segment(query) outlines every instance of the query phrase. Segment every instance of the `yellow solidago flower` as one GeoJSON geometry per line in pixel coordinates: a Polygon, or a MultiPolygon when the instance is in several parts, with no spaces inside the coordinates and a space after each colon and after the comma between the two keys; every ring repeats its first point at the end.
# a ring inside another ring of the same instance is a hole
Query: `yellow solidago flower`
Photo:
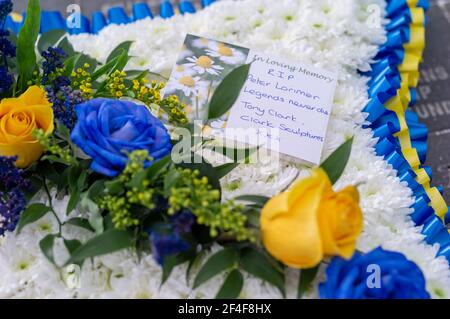
{"type": "Polygon", "coordinates": [[[355,251],[356,241],[363,228],[363,216],[359,204],[359,194],[355,187],[349,186],[339,192],[334,192],[327,174],[319,168],[314,170],[311,176],[296,183],[291,189],[272,198],[264,207],[261,214],[261,229],[263,242],[269,253],[290,267],[306,269],[318,265],[325,256],[340,256],[347,259],[351,257],[355,251]]]}

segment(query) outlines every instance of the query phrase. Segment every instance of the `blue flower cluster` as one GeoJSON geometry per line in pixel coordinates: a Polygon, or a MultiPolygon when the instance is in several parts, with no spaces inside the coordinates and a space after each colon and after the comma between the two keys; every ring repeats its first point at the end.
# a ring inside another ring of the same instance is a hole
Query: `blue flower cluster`
{"type": "MultiPolygon", "coordinates": [[[[13,6],[13,4],[11,0],[0,0],[0,19],[5,19],[6,21],[6,18],[12,10],[13,6]]],[[[3,21],[4,20],[0,20],[2,23],[3,21]]]]}
{"type": "Polygon", "coordinates": [[[30,190],[31,186],[30,182],[24,176],[23,170],[17,168],[14,164],[17,158],[13,157],[0,157],[0,189],[2,190],[0,193],[0,237],[7,231],[14,231],[20,218],[20,215],[25,208],[26,202],[24,191],[30,190]]]}
{"type": "Polygon", "coordinates": [[[58,74],[58,70],[64,69],[64,61],[67,57],[67,55],[62,48],[58,48],[50,47],[42,53],[44,60],[42,67],[43,67],[43,74],[41,83],[46,86],[47,98],[53,105],[54,117],[70,130],[74,127],[76,120],[75,106],[84,102],[81,92],[77,90],[73,90],[69,77],[58,74]]]}
{"type": "MultiPolygon", "coordinates": [[[[42,84],[47,84],[50,79],[50,76],[55,73],[58,69],[64,69],[64,61],[67,57],[67,55],[62,48],[58,48],[50,47],[42,53],[42,57],[45,59],[42,65],[43,71],[42,84]]],[[[68,80],[65,76],[64,78],[68,80]]],[[[67,86],[70,82],[66,84],[67,86]]]]}
{"type": "Polygon", "coordinates": [[[8,92],[10,88],[13,83],[13,77],[9,72],[8,68],[5,66],[0,66],[0,95],[2,95],[7,92],[8,92]]]}
{"type": "Polygon", "coordinates": [[[401,253],[383,250],[382,248],[378,248],[364,255],[357,253],[348,261],[338,257],[334,258],[326,270],[327,280],[319,286],[320,297],[327,299],[429,299],[430,296],[426,290],[426,282],[423,273],[415,263],[409,260],[401,253]]]}
{"type": "Polygon", "coordinates": [[[160,229],[151,230],[149,233],[152,246],[152,252],[154,257],[158,264],[163,265],[165,257],[183,252],[189,249],[190,245],[186,240],[182,238],[182,235],[190,232],[195,222],[195,216],[190,211],[185,210],[173,216],[170,220],[170,224],[166,225],[160,229]]]}
{"type": "Polygon", "coordinates": [[[9,31],[5,30],[6,22],[7,17],[12,10],[13,5],[11,0],[0,0],[0,58],[0,95],[2,95],[9,91],[13,83],[13,76],[9,73],[8,62],[8,58],[13,58],[16,54],[16,49],[14,45],[10,42],[9,38],[9,31]]]}
{"type": "Polygon", "coordinates": [[[69,85],[62,85],[64,86],[52,87],[46,87],[47,95],[48,100],[53,104],[54,116],[65,126],[71,131],[74,126],[76,121],[76,117],[75,106],[79,104],[84,102],[81,92],[77,90],[73,90],[69,85]]]}

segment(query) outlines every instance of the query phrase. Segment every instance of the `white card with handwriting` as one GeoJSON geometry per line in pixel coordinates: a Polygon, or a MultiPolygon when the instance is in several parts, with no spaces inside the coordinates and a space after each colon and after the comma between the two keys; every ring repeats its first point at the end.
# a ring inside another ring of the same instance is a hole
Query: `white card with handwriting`
{"type": "Polygon", "coordinates": [[[254,144],[317,165],[320,161],[337,82],[337,76],[329,71],[316,68],[298,61],[292,61],[269,54],[209,39],[188,35],[184,43],[183,48],[168,84],[166,94],[177,94],[192,112],[191,118],[201,118],[206,113],[210,99],[221,80],[233,69],[245,63],[252,63],[247,80],[236,102],[226,116],[211,126],[222,131],[227,138],[248,144],[254,144]],[[255,136],[245,133],[253,130],[255,136]]]}
{"type": "Polygon", "coordinates": [[[279,141],[269,141],[268,145],[273,145],[272,149],[279,148],[279,152],[301,159],[314,164],[319,164],[328,123],[333,103],[336,85],[336,77],[333,73],[315,68],[301,63],[289,61],[266,54],[258,53],[250,50],[247,62],[252,62],[248,78],[237,101],[232,108],[227,123],[227,128],[240,128],[245,127],[264,128],[266,132],[279,132],[275,134],[267,134],[267,139],[275,139],[279,141]]]}

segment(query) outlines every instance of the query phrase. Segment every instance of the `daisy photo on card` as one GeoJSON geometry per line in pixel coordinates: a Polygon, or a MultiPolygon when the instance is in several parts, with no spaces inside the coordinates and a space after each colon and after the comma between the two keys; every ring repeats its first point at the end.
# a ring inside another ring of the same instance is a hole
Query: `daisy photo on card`
{"type": "Polygon", "coordinates": [[[232,70],[246,62],[249,53],[249,49],[203,37],[187,34],[183,45],[178,56],[177,62],[172,71],[171,76],[165,89],[165,94],[178,96],[180,100],[187,105],[193,119],[202,119],[205,117],[208,103],[218,85],[232,70]]]}

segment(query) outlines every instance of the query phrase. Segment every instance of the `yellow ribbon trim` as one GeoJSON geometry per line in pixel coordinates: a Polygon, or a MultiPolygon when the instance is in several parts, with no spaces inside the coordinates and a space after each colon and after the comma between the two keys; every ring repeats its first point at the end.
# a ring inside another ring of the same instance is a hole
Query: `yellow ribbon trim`
{"type": "Polygon", "coordinates": [[[401,79],[401,86],[397,91],[397,95],[387,102],[385,108],[395,113],[400,125],[400,131],[395,134],[399,141],[402,154],[413,170],[416,175],[416,180],[424,189],[430,200],[429,204],[433,209],[436,215],[443,219],[448,209],[447,204],[436,187],[431,187],[430,182],[430,178],[424,169],[420,167],[421,163],[416,149],[412,147],[412,142],[408,126],[406,120],[405,113],[411,100],[410,87],[416,88],[420,77],[419,68],[425,46],[425,27],[424,29],[425,14],[423,8],[416,8],[418,0],[408,0],[407,2],[411,12],[412,20],[412,24],[410,27],[410,42],[404,45],[405,53],[404,59],[399,68],[401,79]]]}
{"type": "Polygon", "coordinates": [[[17,23],[19,23],[23,22],[23,16],[21,14],[14,12],[13,11],[10,15],[13,21],[17,23]]]}

